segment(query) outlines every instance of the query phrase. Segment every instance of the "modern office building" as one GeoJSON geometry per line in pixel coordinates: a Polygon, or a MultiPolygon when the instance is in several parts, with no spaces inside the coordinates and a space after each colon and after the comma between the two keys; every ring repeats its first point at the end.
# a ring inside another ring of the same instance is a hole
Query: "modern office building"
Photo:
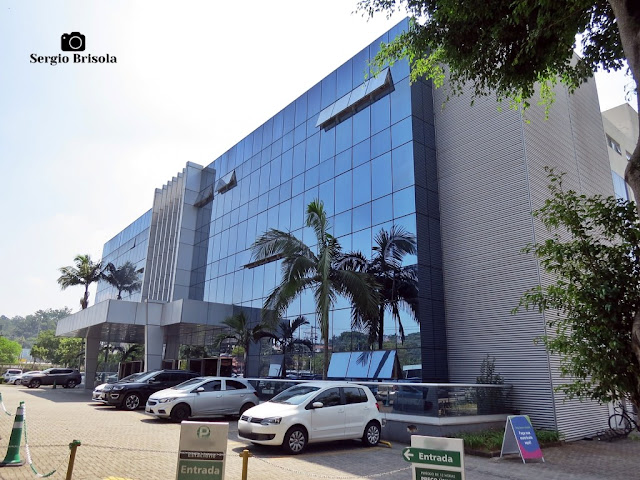
{"type": "MultiPolygon", "coordinates": [[[[87,348],[87,379],[94,370],[100,341],[145,343],[146,368],[175,365],[180,345],[209,345],[225,317],[242,310],[257,320],[264,299],[279,280],[279,261],[255,264],[249,249],[256,237],[271,227],[289,231],[310,245],[314,233],[304,226],[306,206],[317,197],[323,201],[335,235],[345,251],[360,251],[370,257],[376,233],[397,224],[416,235],[419,252],[404,262],[417,265],[419,281],[419,316],[416,322],[403,312],[402,321],[406,334],[419,339],[417,363],[421,363],[423,382],[475,382],[486,354],[495,357],[497,371],[513,386],[515,407],[531,416],[536,427],[560,430],[571,440],[607,427],[607,406],[567,399],[553,389],[562,382],[557,362],[535,338],[546,333],[545,314],[532,311],[511,315],[523,291],[549,280],[536,260],[520,251],[527,244],[545,239],[549,234],[531,214],[547,197],[545,165],[567,173],[567,185],[586,194],[614,194],[595,82],[588,82],[572,95],[559,86],[548,121],[536,106],[525,114],[499,106],[491,97],[477,99],[472,107],[468,94],[445,101],[446,93],[421,80],[410,84],[408,63],[399,62],[374,77],[365,78],[366,65],[381,41],[387,41],[407,25],[402,23],[352,57],[206,167],[190,163],[154,195],[152,208],[105,245],[103,259],[120,265],[128,260],[145,269],[142,291],[118,302],[109,286],[100,284],[95,305],[60,322],[57,334],[85,337],[87,348]]],[[[330,338],[351,331],[349,303],[341,299],[331,313],[330,338]]],[[[316,327],[313,296],[304,294],[289,307],[287,318],[303,315],[316,327]]],[[[248,375],[258,375],[257,350],[250,350],[248,375]]],[[[397,326],[387,319],[388,338],[396,339],[397,326]]],[[[313,329],[302,334],[313,337],[313,329]]]]}
{"type": "Polygon", "coordinates": [[[623,104],[602,112],[604,130],[608,151],[611,170],[615,193],[617,197],[625,200],[633,200],[633,194],[631,190],[624,180],[626,166],[636,145],[639,134],[638,129],[638,113],[627,103],[623,104]]]}

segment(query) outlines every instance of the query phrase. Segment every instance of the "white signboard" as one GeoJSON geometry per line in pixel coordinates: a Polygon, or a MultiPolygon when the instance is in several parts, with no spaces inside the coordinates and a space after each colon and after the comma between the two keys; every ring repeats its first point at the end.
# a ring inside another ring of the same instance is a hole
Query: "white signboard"
{"type": "Polygon", "coordinates": [[[183,421],[181,427],[178,462],[176,480],[223,480],[229,423],[197,422],[183,421]]]}

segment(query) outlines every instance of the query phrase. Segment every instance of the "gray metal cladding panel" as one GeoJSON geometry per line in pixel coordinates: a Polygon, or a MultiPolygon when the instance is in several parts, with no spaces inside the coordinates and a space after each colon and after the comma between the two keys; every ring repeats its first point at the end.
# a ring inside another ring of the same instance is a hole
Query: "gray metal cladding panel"
{"type": "MultiPolygon", "coordinates": [[[[495,356],[497,369],[514,388],[518,406],[522,412],[533,414],[536,424],[555,429],[555,422],[547,356],[544,347],[533,342],[543,331],[542,315],[532,312],[513,317],[511,310],[518,302],[520,295],[538,282],[537,264],[534,259],[520,253],[521,249],[533,240],[533,233],[521,119],[518,112],[500,111],[492,98],[480,98],[470,107],[470,97],[451,98],[442,110],[436,110],[436,131],[446,317],[450,381],[456,382],[473,382],[479,374],[482,360],[488,354],[495,356]]],[[[444,101],[444,93],[436,90],[433,98],[436,106],[444,101]]]]}

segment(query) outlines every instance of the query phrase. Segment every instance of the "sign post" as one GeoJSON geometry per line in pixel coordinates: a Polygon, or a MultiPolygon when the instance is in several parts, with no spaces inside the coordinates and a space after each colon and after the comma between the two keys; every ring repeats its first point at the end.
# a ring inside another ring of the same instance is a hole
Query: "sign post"
{"type": "Polygon", "coordinates": [[[545,461],[530,420],[527,415],[508,416],[506,423],[501,452],[501,458],[504,454],[519,453],[524,463],[528,460],[533,459],[542,459],[543,463],[545,461]]]}
{"type": "Polygon", "coordinates": [[[210,423],[183,421],[181,427],[178,462],[176,480],[223,480],[227,446],[228,428],[228,423],[210,423]]]}
{"type": "Polygon", "coordinates": [[[462,439],[411,435],[411,446],[404,449],[402,454],[405,461],[412,463],[413,471],[413,480],[464,480],[464,448],[462,439]]]}

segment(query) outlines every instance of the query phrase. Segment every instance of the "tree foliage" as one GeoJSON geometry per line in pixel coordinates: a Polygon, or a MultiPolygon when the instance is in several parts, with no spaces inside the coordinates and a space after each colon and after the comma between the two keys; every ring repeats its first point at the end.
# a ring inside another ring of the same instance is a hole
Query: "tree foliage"
{"type": "Polygon", "coordinates": [[[55,337],[55,330],[45,330],[40,332],[31,350],[31,356],[35,359],[37,359],[57,365],[78,367],[84,354],[83,344],[83,340],[79,338],[55,337]]]}
{"type": "Polygon", "coordinates": [[[96,282],[101,279],[103,274],[102,269],[102,265],[100,261],[95,264],[91,259],[89,254],[85,255],[78,255],[74,258],[75,266],[67,266],[59,269],[61,275],[57,281],[63,290],[71,286],[75,286],[79,285],[84,286],[85,290],[84,294],[80,301],[82,310],[88,307],[89,292],[88,289],[91,284],[96,282]]]}
{"type": "Polygon", "coordinates": [[[268,318],[278,318],[283,316],[291,302],[305,291],[313,292],[316,305],[316,313],[324,345],[323,378],[326,379],[329,360],[329,313],[340,294],[364,311],[375,315],[378,303],[377,294],[369,275],[341,265],[344,255],[338,240],[329,233],[329,224],[322,201],[315,200],[307,206],[306,225],[315,233],[315,249],[311,248],[290,233],[272,229],[261,235],[252,246],[253,257],[257,261],[270,261],[282,258],[282,280],[265,300],[264,311],[268,318]]]}
{"type": "Polygon", "coordinates": [[[251,343],[258,341],[261,335],[268,327],[264,323],[260,322],[252,327],[247,317],[244,312],[240,312],[224,319],[221,323],[226,326],[228,330],[217,335],[213,342],[215,346],[219,348],[225,340],[233,340],[235,344],[240,346],[244,350],[243,361],[244,368],[246,369],[247,356],[251,343]]]}
{"type": "Polygon", "coordinates": [[[560,370],[569,382],[558,387],[570,396],[586,397],[605,402],[628,396],[640,408],[640,352],[635,348],[634,341],[640,334],[634,320],[640,305],[640,232],[635,204],[611,197],[605,198],[599,195],[588,197],[563,189],[562,176],[550,172],[550,197],[535,214],[553,234],[544,242],[528,246],[525,251],[534,253],[543,267],[556,280],[547,285],[534,287],[522,296],[519,307],[535,308],[544,313],[552,332],[542,339],[549,351],[560,356],[560,370]]]}
{"type": "Polygon", "coordinates": [[[350,254],[349,261],[358,269],[367,273],[374,279],[379,297],[379,305],[374,316],[361,311],[355,304],[352,309],[352,328],[368,332],[370,344],[374,344],[377,340],[379,350],[383,349],[385,312],[389,310],[392,318],[397,324],[401,342],[404,342],[405,334],[400,315],[401,310],[407,311],[413,319],[417,321],[418,311],[418,287],[417,269],[415,265],[403,265],[403,261],[406,255],[417,254],[416,237],[402,228],[394,225],[389,231],[382,229],[375,236],[373,249],[374,253],[370,261],[365,261],[360,253],[350,254]]]}
{"type": "Polygon", "coordinates": [[[19,316],[10,317],[0,316],[0,326],[2,335],[10,339],[19,342],[25,348],[30,348],[35,341],[40,331],[47,330],[55,330],[59,320],[68,316],[72,313],[70,309],[66,307],[61,309],[55,309],[39,310],[25,317],[19,316]]]}
{"type": "Polygon", "coordinates": [[[132,262],[128,261],[116,268],[113,263],[108,263],[102,276],[103,279],[117,290],[117,299],[122,300],[122,292],[126,292],[130,295],[141,290],[142,283],[139,278],[144,269],[136,269],[135,265],[132,262]]]}
{"type": "Polygon", "coordinates": [[[294,352],[297,348],[299,351],[301,347],[306,347],[310,352],[313,348],[313,343],[307,339],[296,338],[296,333],[300,327],[310,324],[303,316],[298,316],[293,321],[281,320],[273,330],[268,330],[261,332],[256,335],[256,339],[265,338],[271,338],[278,347],[282,350],[283,356],[283,363],[281,371],[281,377],[286,378],[286,365],[287,354],[294,352]]]}
{"type": "Polygon", "coordinates": [[[17,362],[21,353],[22,347],[19,343],[8,339],[4,337],[0,337],[0,363],[5,364],[9,364],[17,362]]]}

